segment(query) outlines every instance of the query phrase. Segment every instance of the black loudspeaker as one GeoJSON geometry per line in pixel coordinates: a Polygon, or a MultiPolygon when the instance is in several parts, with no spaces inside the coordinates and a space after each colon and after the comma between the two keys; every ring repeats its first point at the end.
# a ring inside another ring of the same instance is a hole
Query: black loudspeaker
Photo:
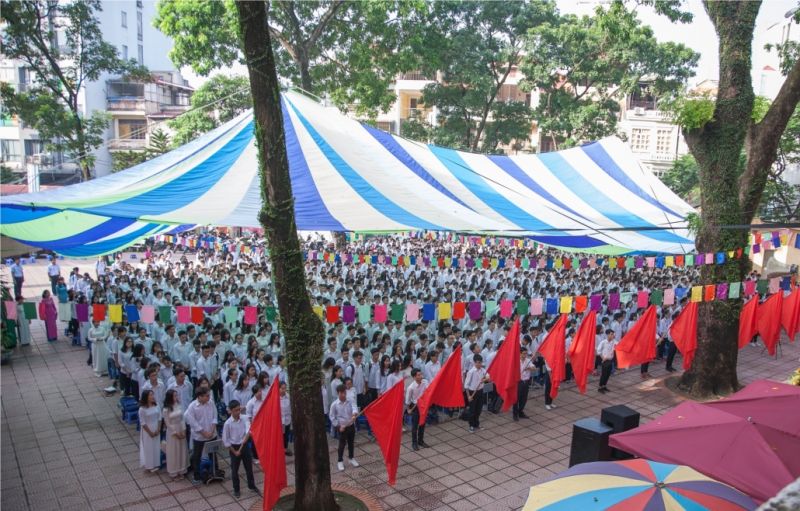
{"type": "Polygon", "coordinates": [[[587,418],[574,422],[573,429],[569,466],[571,467],[580,463],[598,461],[607,461],[611,459],[610,457],[609,436],[613,433],[613,429],[594,418],[587,418]]]}
{"type": "MultiPolygon", "coordinates": [[[[639,426],[640,414],[634,410],[624,405],[616,405],[610,407],[604,408],[601,413],[601,422],[607,425],[613,429],[613,433],[621,433],[635,428],[639,426]]],[[[629,459],[634,457],[630,454],[618,449],[611,449],[611,456],[615,459],[629,459]]]]}

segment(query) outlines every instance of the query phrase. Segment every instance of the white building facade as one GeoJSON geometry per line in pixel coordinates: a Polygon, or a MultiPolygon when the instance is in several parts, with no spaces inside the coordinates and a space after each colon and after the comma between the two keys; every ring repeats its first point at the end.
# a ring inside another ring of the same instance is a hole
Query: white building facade
{"type": "MultiPolygon", "coordinates": [[[[102,10],[95,12],[105,41],[115,46],[121,58],[135,60],[149,69],[154,77],[148,84],[127,82],[116,76],[104,74],[95,81],[86,83],[80,94],[79,102],[83,115],[90,116],[97,111],[109,113],[112,117],[104,136],[106,143],[95,150],[95,177],[110,174],[112,167],[112,152],[118,150],[143,149],[147,146],[150,133],[158,127],[164,127],[164,121],[186,110],[193,90],[175,69],[168,56],[173,41],[151,25],[156,14],[156,2],[152,0],[116,0],[102,2],[102,10]]],[[[0,120],[0,163],[20,173],[41,173],[42,179],[56,179],[76,173],[75,161],[64,155],[50,153],[45,148],[46,141],[40,140],[37,132],[27,127],[19,119],[6,116],[0,120]]],[[[5,59],[0,54],[0,80],[11,84],[18,90],[27,90],[36,79],[21,61],[5,59]]]]}

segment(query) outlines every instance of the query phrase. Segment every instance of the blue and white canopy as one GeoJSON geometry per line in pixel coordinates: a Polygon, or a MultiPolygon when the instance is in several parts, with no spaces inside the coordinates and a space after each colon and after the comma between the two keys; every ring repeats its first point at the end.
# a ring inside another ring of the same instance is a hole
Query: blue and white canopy
{"type": "MultiPolygon", "coordinates": [[[[581,147],[537,155],[489,156],[442,148],[397,137],[351,119],[300,94],[288,92],[283,95],[283,121],[299,230],[370,231],[435,230],[529,236],[543,243],[578,250],[681,253],[694,249],[685,218],[693,209],[638,163],[625,144],[614,136],[581,147]]],[[[1,233],[21,242],[76,257],[87,257],[117,251],[146,237],[191,225],[257,227],[261,199],[252,112],[248,112],[190,143],[157,158],[119,173],[52,191],[3,197],[1,233]]]]}

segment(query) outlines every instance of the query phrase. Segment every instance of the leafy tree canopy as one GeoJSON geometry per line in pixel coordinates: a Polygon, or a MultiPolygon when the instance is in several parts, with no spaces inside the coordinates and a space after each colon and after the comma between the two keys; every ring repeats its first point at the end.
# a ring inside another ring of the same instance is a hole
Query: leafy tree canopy
{"type": "Polygon", "coordinates": [[[232,119],[239,114],[251,107],[250,90],[249,82],[246,77],[238,75],[231,76],[215,75],[196,89],[191,99],[191,109],[167,123],[174,132],[173,140],[176,146],[187,143],[204,133],[232,119]]]}

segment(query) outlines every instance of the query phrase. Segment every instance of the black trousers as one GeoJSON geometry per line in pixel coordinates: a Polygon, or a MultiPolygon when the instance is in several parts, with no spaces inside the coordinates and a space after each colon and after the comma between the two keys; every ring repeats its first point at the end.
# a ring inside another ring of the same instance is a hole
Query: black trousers
{"type": "Polygon", "coordinates": [[[648,373],[649,367],[649,362],[642,364],[640,370],[641,374],[645,374],[648,373]]]}
{"type": "Polygon", "coordinates": [[[53,296],[56,296],[56,287],[58,282],[59,276],[49,276],[50,281],[51,285],[51,292],[53,296]]]}
{"type": "Polygon", "coordinates": [[[354,447],[355,429],[354,425],[348,425],[344,431],[338,431],[339,435],[338,454],[338,461],[342,463],[345,446],[347,444],[348,456],[351,460],[354,456],[354,447]]]}
{"type": "Polygon", "coordinates": [[[14,290],[15,298],[18,298],[22,296],[22,290],[24,279],[24,277],[13,277],[14,285],[14,290]]]}
{"type": "Polygon", "coordinates": [[[519,380],[518,385],[517,394],[518,392],[517,402],[513,406],[512,412],[514,417],[518,417],[520,413],[524,411],[525,406],[527,402],[530,382],[529,380],[519,380]]]}
{"type": "Polygon", "coordinates": [[[551,380],[549,371],[545,373],[544,396],[546,405],[551,405],[553,401],[550,395],[550,393],[552,386],[551,380]]]}
{"type": "Polygon", "coordinates": [[[482,409],[484,402],[484,396],[483,389],[481,388],[474,392],[473,399],[469,403],[469,427],[479,427],[480,423],[479,420],[482,409]]]}
{"type": "Polygon", "coordinates": [[[670,341],[667,349],[667,353],[666,368],[671,370],[673,367],[673,363],[675,356],[677,352],[677,347],[675,343],[670,341]]]}
{"type": "Polygon", "coordinates": [[[424,443],[424,439],[425,425],[420,425],[420,416],[418,407],[415,406],[411,413],[412,421],[412,428],[411,432],[412,436],[412,446],[416,446],[420,443],[424,443]]]}
{"type": "Polygon", "coordinates": [[[368,388],[366,394],[366,400],[367,398],[366,404],[368,404],[374,401],[378,398],[378,389],[372,388],[368,388]]]}
{"type": "Polygon", "coordinates": [[[604,360],[602,363],[601,375],[599,385],[600,389],[601,388],[605,387],[610,377],[612,368],[612,360],[604,360]]]}
{"type": "Polygon", "coordinates": [[[284,428],[283,434],[284,450],[288,449],[289,439],[289,435],[291,434],[292,428],[291,430],[291,425],[285,425],[284,428]]]}
{"type": "Polygon", "coordinates": [[[234,491],[237,492],[240,490],[239,471],[240,464],[244,466],[247,480],[248,488],[252,489],[256,488],[253,471],[253,459],[249,444],[249,443],[242,446],[235,444],[231,447],[237,450],[242,447],[241,453],[238,457],[232,453],[230,459],[232,475],[231,476],[234,491]]]}

